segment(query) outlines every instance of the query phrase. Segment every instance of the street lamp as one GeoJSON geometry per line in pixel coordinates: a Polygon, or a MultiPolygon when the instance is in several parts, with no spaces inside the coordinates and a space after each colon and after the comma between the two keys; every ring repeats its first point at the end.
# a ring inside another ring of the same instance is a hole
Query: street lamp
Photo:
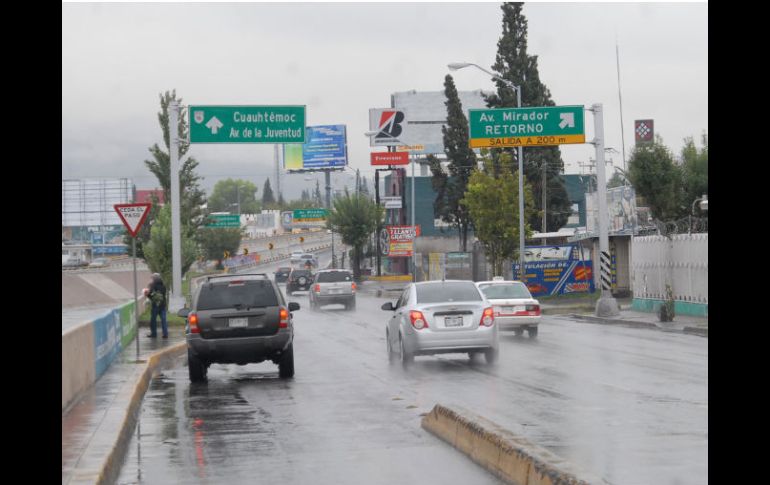
{"type": "MultiPolygon", "coordinates": [[[[519,144],[518,149],[519,194],[519,229],[520,235],[519,240],[520,244],[519,255],[519,279],[524,281],[526,277],[524,263],[525,234],[524,229],[524,199],[523,176],[523,147],[519,144]]],[[[518,108],[522,108],[521,95],[521,86],[516,86],[510,81],[503,78],[501,74],[489,71],[473,63],[460,62],[458,63],[451,63],[447,66],[452,72],[469,66],[473,66],[488,74],[495,80],[502,82],[511,89],[516,91],[518,108]]]]}
{"type": "Polygon", "coordinates": [[[693,203],[691,209],[689,229],[688,234],[692,234],[692,219],[694,215],[695,205],[696,203],[700,202],[699,206],[701,210],[706,211],[708,210],[708,203],[707,194],[704,194],[701,198],[697,198],[693,203]]]}

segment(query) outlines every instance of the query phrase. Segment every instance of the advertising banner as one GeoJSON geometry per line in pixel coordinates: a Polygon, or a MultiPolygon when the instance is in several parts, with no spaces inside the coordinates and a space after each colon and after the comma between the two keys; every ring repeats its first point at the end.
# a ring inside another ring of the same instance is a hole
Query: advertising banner
{"type": "MultiPolygon", "coordinates": [[[[561,246],[529,246],[525,248],[525,256],[526,284],[533,296],[554,295],[572,293],[590,293],[594,292],[592,261],[588,259],[589,254],[586,250],[581,258],[580,245],[565,245],[561,246]]],[[[512,266],[514,279],[519,279],[519,265],[517,261],[512,266]]]]}
{"type": "Polygon", "coordinates": [[[115,310],[113,310],[120,322],[121,330],[121,348],[127,348],[127,347],[133,339],[136,333],[135,305],[133,301],[132,301],[115,310]]]}
{"type": "Polygon", "coordinates": [[[408,135],[407,124],[407,120],[405,110],[399,110],[390,108],[378,109],[369,109],[369,130],[377,133],[370,137],[370,146],[394,146],[403,145],[405,140],[408,135]]]}
{"type": "Polygon", "coordinates": [[[372,166],[407,165],[409,164],[409,153],[405,151],[400,152],[374,152],[370,154],[371,162],[372,166]]]}
{"type": "MultiPolygon", "coordinates": [[[[383,232],[387,234],[387,238],[384,242],[383,246],[387,246],[387,256],[394,257],[412,257],[413,243],[414,239],[412,235],[412,226],[406,226],[400,225],[398,226],[386,226],[383,232]]],[[[418,227],[418,236],[419,234],[419,225],[418,227]]]]}
{"type": "MultiPolygon", "coordinates": [[[[608,228],[608,235],[631,235],[638,233],[638,222],[636,204],[636,197],[634,188],[630,186],[621,186],[616,188],[607,189],[608,228]]],[[[598,223],[598,204],[596,200],[596,192],[585,194],[586,202],[586,220],[587,232],[591,233],[598,234],[599,230],[598,223]]]]}
{"type": "Polygon", "coordinates": [[[306,144],[284,144],[284,168],[288,171],[317,170],[330,169],[343,169],[347,164],[346,125],[325,125],[321,126],[306,127],[306,144]]]}
{"type": "Polygon", "coordinates": [[[121,339],[122,331],[119,312],[112,310],[104,316],[93,320],[94,340],[95,371],[97,378],[103,374],[121,350],[121,339]]]}

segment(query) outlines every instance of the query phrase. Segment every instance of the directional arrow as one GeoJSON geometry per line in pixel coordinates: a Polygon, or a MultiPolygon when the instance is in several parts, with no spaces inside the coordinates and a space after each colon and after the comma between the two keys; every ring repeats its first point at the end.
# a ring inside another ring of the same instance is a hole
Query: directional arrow
{"type": "Polygon", "coordinates": [[[214,116],[207,122],[205,126],[211,130],[212,134],[217,134],[219,128],[220,128],[224,126],[220,120],[214,116]]]}
{"type": "Polygon", "coordinates": [[[575,127],[574,113],[560,113],[561,122],[559,123],[559,127],[563,129],[567,126],[573,128],[575,127]]]}

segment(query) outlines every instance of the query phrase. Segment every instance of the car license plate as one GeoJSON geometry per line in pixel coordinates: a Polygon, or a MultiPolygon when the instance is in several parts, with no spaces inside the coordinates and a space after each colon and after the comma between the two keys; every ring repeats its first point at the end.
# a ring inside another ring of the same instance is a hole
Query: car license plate
{"type": "Polygon", "coordinates": [[[508,314],[516,312],[515,311],[515,307],[511,306],[504,306],[506,307],[502,307],[502,312],[500,313],[504,313],[508,314]]]}
{"type": "Polygon", "coordinates": [[[515,313],[523,312],[525,311],[525,307],[523,306],[517,306],[513,308],[513,309],[515,313]]]}
{"type": "Polygon", "coordinates": [[[339,294],[343,291],[341,289],[337,289],[331,288],[333,289],[329,289],[329,293],[332,294],[339,294]]]}
{"type": "Polygon", "coordinates": [[[230,318],[228,324],[229,322],[229,327],[234,328],[240,328],[247,327],[248,325],[248,319],[246,318],[230,318]]]}
{"type": "Polygon", "coordinates": [[[445,317],[445,327],[459,327],[463,325],[463,318],[461,317],[445,317]]]}

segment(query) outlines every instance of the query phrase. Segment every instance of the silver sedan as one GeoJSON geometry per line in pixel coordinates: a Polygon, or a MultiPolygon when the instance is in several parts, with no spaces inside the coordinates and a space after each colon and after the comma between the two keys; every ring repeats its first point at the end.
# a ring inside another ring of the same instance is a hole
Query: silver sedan
{"type": "Polygon", "coordinates": [[[487,362],[491,364],[497,360],[499,344],[498,331],[492,306],[472,281],[446,281],[415,282],[407,286],[395,304],[388,302],[383,305],[381,309],[394,312],[388,322],[386,330],[387,349],[390,362],[399,358],[404,366],[410,364],[416,355],[429,355],[441,353],[467,353],[471,357],[478,353],[483,353],[487,362]]]}

